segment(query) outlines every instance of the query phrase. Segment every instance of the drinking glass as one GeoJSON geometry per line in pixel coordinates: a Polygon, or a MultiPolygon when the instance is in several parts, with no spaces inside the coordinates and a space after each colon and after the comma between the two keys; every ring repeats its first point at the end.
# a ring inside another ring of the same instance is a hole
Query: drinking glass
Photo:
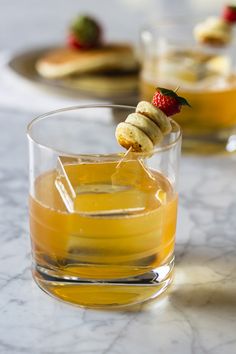
{"type": "Polygon", "coordinates": [[[196,24],[204,20],[190,17],[184,18],[169,18],[163,21],[157,21],[155,26],[146,27],[141,33],[142,58],[141,56],[142,68],[140,84],[141,98],[149,101],[152,97],[156,87],[163,87],[178,90],[178,94],[186,98],[192,107],[183,107],[180,114],[176,115],[176,120],[180,125],[183,131],[183,147],[185,151],[200,153],[229,152],[234,152],[236,148],[236,48],[234,37],[230,44],[223,47],[212,47],[197,43],[193,35],[193,30],[196,24]]]}
{"type": "Polygon", "coordinates": [[[126,118],[128,114],[135,112],[135,107],[108,105],[90,105],[63,109],[47,113],[33,120],[28,127],[30,188],[29,190],[30,230],[32,249],[32,274],[38,286],[51,295],[67,302],[86,307],[102,307],[123,306],[142,302],[159,295],[170,285],[173,276],[175,235],[177,208],[177,179],[181,140],[180,127],[172,120],[172,131],[156,149],[147,154],[122,151],[115,138],[115,129],[117,122],[126,118]]]}

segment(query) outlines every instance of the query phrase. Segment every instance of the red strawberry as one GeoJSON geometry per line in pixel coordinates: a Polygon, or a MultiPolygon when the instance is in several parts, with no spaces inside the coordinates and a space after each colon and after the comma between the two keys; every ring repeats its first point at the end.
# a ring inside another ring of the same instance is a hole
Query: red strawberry
{"type": "Polygon", "coordinates": [[[95,47],[99,45],[101,41],[101,29],[99,25],[95,20],[90,17],[86,16],[79,16],[72,24],[71,26],[69,35],[67,40],[68,44],[71,48],[78,49],[87,49],[95,47]]]}
{"type": "Polygon", "coordinates": [[[222,17],[226,22],[231,23],[236,23],[236,6],[232,5],[229,5],[225,6],[225,7],[223,11],[222,17]]]}
{"type": "Polygon", "coordinates": [[[186,105],[190,106],[186,99],[177,95],[177,93],[171,90],[159,87],[158,87],[156,92],[153,97],[152,102],[152,104],[162,110],[167,116],[171,116],[175,114],[180,112],[181,108],[182,105],[186,105]]]}
{"type": "Polygon", "coordinates": [[[77,40],[74,34],[73,33],[69,33],[68,38],[67,36],[67,40],[68,46],[74,49],[81,49],[80,43],[77,40]]]}

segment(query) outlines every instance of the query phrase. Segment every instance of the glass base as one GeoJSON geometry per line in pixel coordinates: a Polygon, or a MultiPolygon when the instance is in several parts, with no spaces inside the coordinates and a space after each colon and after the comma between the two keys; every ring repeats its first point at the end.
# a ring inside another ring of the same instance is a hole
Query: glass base
{"type": "Polygon", "coordinates": [[[98,308],[113,308],[127,306],[141,303],[158,296],[164,292],[172,282],[173,276],[174,260],[173,258],[170,262],[147,273],[130,278],[106,281],[90,280],[81,279],[76,277],[65,277],[61,278],[50,275],[50,271],[40,266],[36,265],[32,268],[33,277],[40,288],[50,295],[65,302],[83,307],[98,308]]]}

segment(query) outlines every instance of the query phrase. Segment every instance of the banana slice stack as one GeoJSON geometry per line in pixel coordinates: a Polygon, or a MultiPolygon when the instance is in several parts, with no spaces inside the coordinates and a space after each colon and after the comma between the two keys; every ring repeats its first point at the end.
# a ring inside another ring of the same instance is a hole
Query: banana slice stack
{"type": "Polygon", "coordinates": [[[116,138],[119,144],[125,148],[128,149],[132,148],[132,151],[139,152],[149,152],[153,150],[154,146],[161,142],[163,136],[169,133],[172,129],[171,124],[169,119],[164,112],[150,103],[145,101],[140,101],[137,106],[135,113],[129,114],[125,121],[118,124],[115,132],[116,138]]]}

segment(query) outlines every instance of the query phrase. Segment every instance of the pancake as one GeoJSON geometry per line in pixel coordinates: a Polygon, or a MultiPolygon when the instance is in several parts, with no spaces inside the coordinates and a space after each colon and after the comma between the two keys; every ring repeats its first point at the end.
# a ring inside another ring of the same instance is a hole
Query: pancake
{"type": "Polygon", "coordinates": [[[138,64],[131,46],[122,44],[109,44],[101,47],[88,50],[76,50],[68,48],[63,48],[55,49],[47,53],[36,62],[36,68],[39,74],[45,78],[52,79],[62,78],[72,74],[80,74],[101,72],[114,70],[123,71],[132,71],[137,70],[138,64]]]}
{"type": "Polygon", "coordinates": [[[128,150],[131,146],[132,147],[132,151],[139,152],[148,152],[152,150],[154,146],[152,141],[151,140],[144,131],[137,127],[129,123],[125,122],[122,122],[117,125],[115,133],[116,137],[117,140],[119,144],[128,150]]]}

